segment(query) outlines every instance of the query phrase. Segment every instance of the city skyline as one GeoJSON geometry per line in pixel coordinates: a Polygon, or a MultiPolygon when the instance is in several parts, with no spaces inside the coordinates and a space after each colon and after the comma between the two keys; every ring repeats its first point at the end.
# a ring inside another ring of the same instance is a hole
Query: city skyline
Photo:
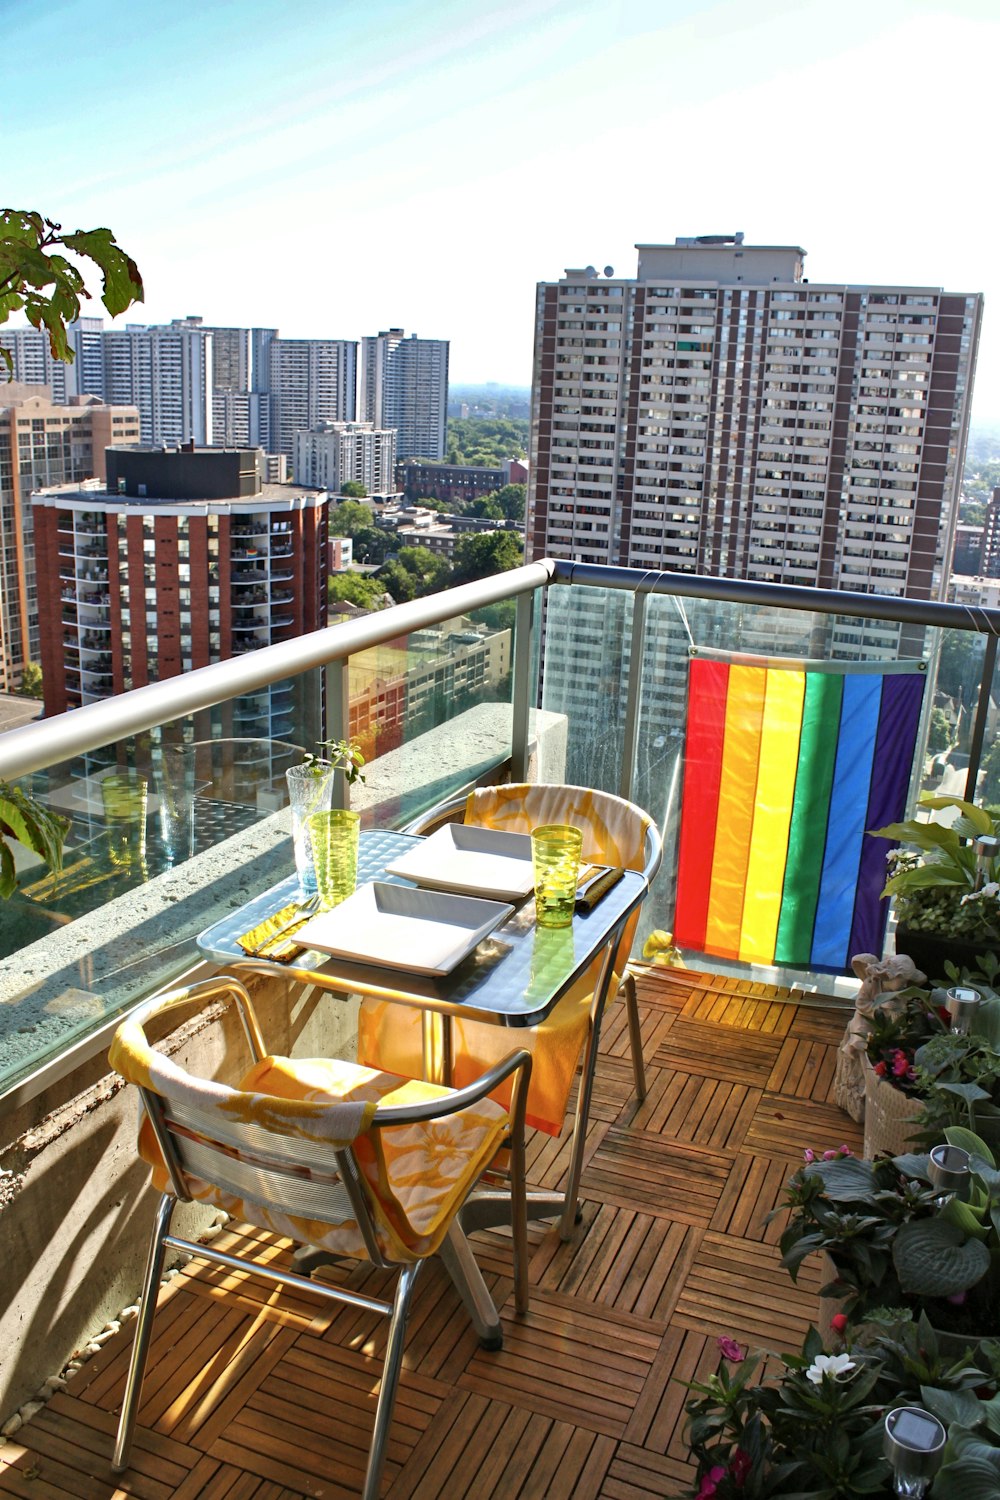
{"type": "MultiPolygon", "coordinates": [[[[117,322],[165,323],[194,312],[212,326],[280,326],[283,337],[353,339],[392,325],[452,343],[452,382],[529,383],[535,283],[560,277],[567,265],[629,266],[637,242],[671,242],[676,236],[742,230],[750,243],[801,243],[810,280],[919,285],[993,295],[998,289],[978,141],[989,139],[992,82],[1000,25],[986,1],[845,0],[834,17],[818,2],[677,0],[667,9],[632,0],[614,6],[535,0],[468,13],[448,0],[429,9],[382,0],[364,11],[307,3],[288,13],[269,0],[183,11],[152,0],[137,32],[121,1],[4,0],[3,13],[19,55],[4,101],[5,195],[11,206],[35,208],[73,227],[108,224],[143,269],[148,302],[117,322]],[[75,59],[61,95],[57,79],[61,56],[75,59]]],[[[972,421],[1000,421],[1000,344],[986,311],[972,421]]]]}

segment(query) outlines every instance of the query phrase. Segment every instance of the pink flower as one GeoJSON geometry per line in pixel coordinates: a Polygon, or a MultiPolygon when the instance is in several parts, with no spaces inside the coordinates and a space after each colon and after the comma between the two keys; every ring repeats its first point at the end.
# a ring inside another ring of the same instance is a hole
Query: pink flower
{"type": "Polygon", "coordinates": [[[749,1454],[741,1448],[737,1448],[730,1462],[729,1471],[735,1484],[739,1489],[744,1486],[752,1467],[752,1461],[749,1454]]]}
{"type": "Polygon", "coordinates": [[[967,1291],[964,1290],[947,1296],[945,1300],[950,1304],[957,1306],[961,1306],[965,1303],[967,1296],[967,1291]]]}
{"type": "Polygon", "coordinates": [[[840,1154],[835,1150],[829,1149],[822,1152],[822,1160],[827,1161],[835,1159],[840,1154]]]}
{"type": "Polygon", "coordinates": [[[848,1318],[846,1314],[842,1313],[836,1313],[831,1319],[831,1327],[834,1332],[841,1335],[847,1327],[848,1323],[848,1318]]]}
{"type": "Polygon", "coordinates": [[[722,1466],[717,1465],[712,1467],[702,1479],[697,1495],[697,1500],[705,1500],[715,1494],[719,1482],[726,1476],[726,1469],[722,1466]]]}
{"type": "Polygon", "coordinates": [[[900,1078],[908,1076],[911,1073],[910,1062],[906,1055],[901,1049],[897,1049],[893,1054],[892,1067],[892,1072],[895,1077],[900,1078]]]}
{"type": "Polygon", "coordinates": [[[732,1363],[739,1363],[743,1360],[745,1353],[744,1348],[734,1339],[727,1337],[719,1337],[716,1342],[724,1359],[732,1363]]]}
{"type": "Polygon", "coordinates": [[[842,1144],[840,1148],[840,1156],[849,1157],[853,1154],[849,1147],[845,1144],[842,1144]]]}

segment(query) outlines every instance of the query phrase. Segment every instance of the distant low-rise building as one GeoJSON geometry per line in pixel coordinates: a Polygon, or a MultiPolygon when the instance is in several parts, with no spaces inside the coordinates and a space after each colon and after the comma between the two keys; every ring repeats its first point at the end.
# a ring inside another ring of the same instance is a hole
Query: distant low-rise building
{"type": "Polygon", "coordinates": [[[528,465],[526,460],[510,459],[494,467],[464,465],[428,464],[413,460],[398,463],[396,471],[396,487],[404,491],[407,501],[413,502],[422,498],[432,498],[448,504],[466,503],[494,492],[509,483],[528,483],[528,465]]]}

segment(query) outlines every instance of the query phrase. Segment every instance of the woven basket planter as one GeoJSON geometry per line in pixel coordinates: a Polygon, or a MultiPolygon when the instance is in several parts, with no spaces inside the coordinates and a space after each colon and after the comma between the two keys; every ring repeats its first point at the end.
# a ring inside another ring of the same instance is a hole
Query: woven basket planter
{"type": "Polygon", "coordinates": [[[910,1149],[912,1135],[916,1129],[916,1118],[923,1105],[919,1098],[907,1095],[875,1074],[869,1060],[866,1056],[863,1063],[865,1074],[864,1159],[871,1160],[880,1153],[899,1155],[910,1149]]]}

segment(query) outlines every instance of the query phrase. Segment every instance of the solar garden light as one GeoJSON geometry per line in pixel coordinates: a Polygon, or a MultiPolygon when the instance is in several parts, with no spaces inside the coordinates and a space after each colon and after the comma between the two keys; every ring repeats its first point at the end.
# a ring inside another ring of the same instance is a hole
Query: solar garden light
{"type": "Polygon", "coordinates": [[[946,1006],[952,1022],[951,1031],[955,1034],[967,1034],[981,1002],[981,998],[977,991],[963,987],[954,987],[946,990],[946,1006]]]}
{"type": "Polygon", "coordinates": [[[943,1424],[935,1417],[921,1407],[900,1407],[885,1416],[883,1451],[893,1471],[895,1493],[900,1496],[923,1497],[930,1482],[941,1466],[947,1434],[943,1424]]]}
{"type": "Polygon", "coordinates": [[[931,1149],[928,1170],[928,1176],[933,1186],[938,1189],[939,1196],[935,1201],[939,1208],[953,1197],[964,1198],[971,1174],[971,1155],[966,1150],[949,1144],[941,1144],[931,1149]]]}
{"type": "Polygon", "coordinates": [[[976,838],[974,846],[976,858],[975,890],[979,891],[987,881],[990,865],[1000,852],[1000,839],[990,835],[982,835],[976,838]]]}

